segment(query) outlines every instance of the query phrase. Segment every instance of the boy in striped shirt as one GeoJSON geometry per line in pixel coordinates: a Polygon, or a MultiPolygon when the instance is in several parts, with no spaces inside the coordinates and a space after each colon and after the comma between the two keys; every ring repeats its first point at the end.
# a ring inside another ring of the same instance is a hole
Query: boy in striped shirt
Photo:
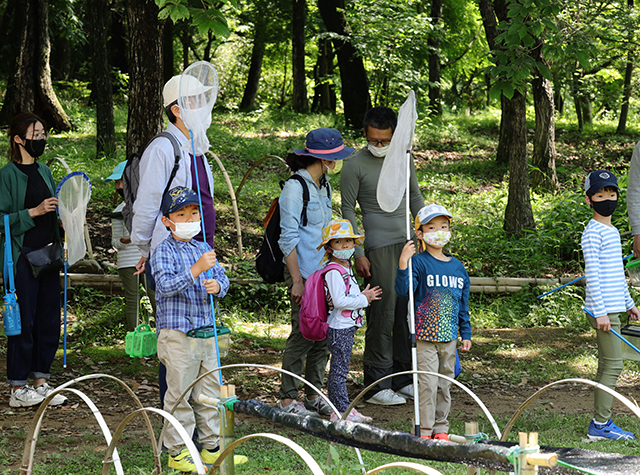
{"type": "MultiPolygon", "coordinates": [[[[587,317],[592,327],[596,330],[598,349],[598,368],[595,381],[614,390],[623,366],[621,342],[610,330],[620,331],[622,314],[626,312],[631,320],[640,320],[640,314],[630,295],[626,281],[622,259],[622,252],[620,234],[611,222],[611,217],[617,205],[619,193],[619,189],[616,177],[610,172],[603,170],[597,170],[590,173],[585,182],[586,202],[593,210],[593,217],[587,225],[582,235],[582,248],[585,262],[586,292],[585,307],[588,312],[587,317]]],[[[623,430],[616,426],[611,419],[613,396],[602,390],[594,389],[594,418],[589,425],[588,436],[592,440],[613,439],[635,439],[634,434],[623,430]]]]}

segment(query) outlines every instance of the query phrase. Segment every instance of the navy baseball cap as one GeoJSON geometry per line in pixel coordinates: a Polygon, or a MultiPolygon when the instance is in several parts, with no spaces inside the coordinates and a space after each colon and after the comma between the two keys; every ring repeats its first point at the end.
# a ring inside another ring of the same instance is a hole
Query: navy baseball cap
{"type": "Polygon", "coordinates": [[[619,191],[617,179],[613,173],[605,170],[595,170],[587,176],[584,186],[586,195],[590,197],[600,190],[606,187],[613,187],[619,191]]]}
{"type": "Polygon", "coordinates": [[[168,191],[163,198],[161,209],[164,216],[177,211],[186,206],[191,205],[195,205],[199,206],[199,200],[197,194],[190,188],[179,186],[180,187],[175,187],[168,191]]]}
{"type": "Polygon", "coordinates": [[[305,149],[293,149],[295,155],[303,155],[312,156],[319,159],[330,160],[343,160],[353,153],[355,149],[344,145],[342,136],[338,130],[331,128],[319,128],[311,131],[307,134],[306,138],[305,149]]]}

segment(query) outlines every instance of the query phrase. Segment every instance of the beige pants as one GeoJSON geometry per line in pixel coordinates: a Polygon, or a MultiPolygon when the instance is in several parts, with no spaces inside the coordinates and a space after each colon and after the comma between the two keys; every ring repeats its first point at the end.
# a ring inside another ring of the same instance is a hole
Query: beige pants
{"type": "MultiPolygon", "coordinates": [[[[438,433],[448,433],[449,427],[448,417],[451,405],[450,388],[450,382],[442,378],[423,374],[418,374],[421,435],[430,435],[438,433]]],[[[434,342],[417,340],[417,365],[419,371],[427,371],[454,378],[455,356],[457,340],[446,342],[434,342]]]]}
{"type": "MultiPolygon", "coordinates": [[[[215,338],[203,339],[190,338],[180,331],[165,329],[160,330],[157,346],[159,360],[167,367],[167,390],[164,401],[164,409],[169,412],[184,390],[201,375],[217,367],[215,338]]],[[[220,394],[219,373],[216,371],[199,381],[185,396],[180,402],[172,415],[182,424],[190,438],[197,426],[200,441],[205,449],[211,450],[216,448],[219,443],[220,420],[217,411],[196,401],[198,394],[219,398],[220,394]]],[[[186,445],[173,425],[165,421],[164,443],[170,455],[176,456],[186,445]]]]}

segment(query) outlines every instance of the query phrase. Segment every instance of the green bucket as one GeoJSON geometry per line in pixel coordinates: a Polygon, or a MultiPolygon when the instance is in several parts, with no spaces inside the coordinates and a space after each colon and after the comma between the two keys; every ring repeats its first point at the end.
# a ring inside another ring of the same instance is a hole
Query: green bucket
{"type": "Polygon", "coordinates": [[[141,324],[132,332],[128,332],[125,341],[125,352],[131,357],[147,357],[156,354],[157,350],[157,337],[155,331],[151,330],[148,324],[141,324]]]}

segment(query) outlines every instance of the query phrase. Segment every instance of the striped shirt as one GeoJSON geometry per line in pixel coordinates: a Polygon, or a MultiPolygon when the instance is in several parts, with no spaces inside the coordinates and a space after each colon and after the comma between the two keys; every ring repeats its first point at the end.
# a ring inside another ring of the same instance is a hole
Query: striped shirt
{"type": "MultiPolygon", "coordinates": [[[[158,334],[162,328],[181,331],[186,334],[190,330],[212,324],[212,311],[209,297],[202,281],[207,277],[206,271],[194,279],[190,269],[204,253],[211,250],[210,245],[195,240],[185,241],[176,240],[171,235],[157,246],[151,256],[151,267],[156,283],[156,301],[157,305],[156,320],[156,327],[158,334]]],[[[225,296],[229,287],[229,281],[221,265],[217,262],[211,269],[211,278],[217,280],[221,288],[216,297],[221,298],[225,296]]]]}
{"type": "Polygon", "coordinates": [[[621,242],[619,232],[615,227],[606,225],[591,218],[583,233],[581,245],[585,262],[586,290],[585,307],[597,317],[603,316],[607,314],[624,312],[634,307],[634,303],[629,293],[623,266],[621,242]]]}

